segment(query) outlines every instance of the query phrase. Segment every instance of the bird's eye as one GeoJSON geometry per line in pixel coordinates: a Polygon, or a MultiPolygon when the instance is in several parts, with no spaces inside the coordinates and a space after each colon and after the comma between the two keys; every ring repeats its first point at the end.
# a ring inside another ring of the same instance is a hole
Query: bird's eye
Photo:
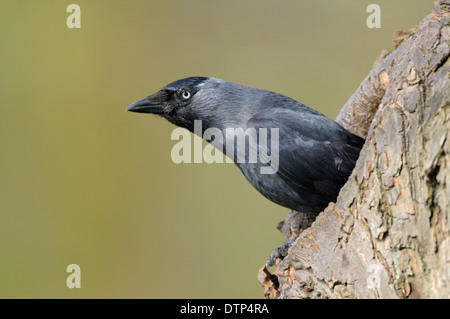
{"type": "Polygon", "coordinates": [[[181,95],[182,99],[187,100],[191,97],[191,93],[189,91],[183,90],[181,93],[181,95]]]}

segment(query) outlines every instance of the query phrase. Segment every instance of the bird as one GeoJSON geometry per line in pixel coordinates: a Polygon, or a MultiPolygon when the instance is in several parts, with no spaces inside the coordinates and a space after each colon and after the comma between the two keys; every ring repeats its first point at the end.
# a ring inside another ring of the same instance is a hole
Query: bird
{"type": "Polygon", "coordinates": [[[365,140],[345,129],[341,125],[317,111],[289,97],[270,91],[244,86],[216,78],[195,76],[174,81],[153,94],[128,106],[126,111],[155,114],[178,126],[186,129],[202,137],[208,128],[214,128],[225,136],[230,128],[236,129],[240,128],[244,135],[250,128],[257,132],[266,132],[269,137],[279,136],[275,143],[263,145],[258,144],[238,150],[236,139],[216,138],[207,140],[231,158],[252,186],[270,201],[290,209],[315,216],[324,210],[330,202],[335,202],[342,187],[347,181],[354,167],[365,140]],[[249,161],[252,149],[261,157],[260,161],[249,161]],[[263,173],[263,167],[272,167],[272,173],[263,173]],[[195,121],[201,121],[202,126],[200,132],[195,126],[195,121]],[[239,155],[246,159],[239,161],[239,155]]]}

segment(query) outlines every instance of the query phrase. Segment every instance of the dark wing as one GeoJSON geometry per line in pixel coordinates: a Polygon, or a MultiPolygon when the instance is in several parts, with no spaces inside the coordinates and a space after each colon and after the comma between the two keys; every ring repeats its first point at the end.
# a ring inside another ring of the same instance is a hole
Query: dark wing
{"type": "MultiPolygon", "coordinates": [[[[305,196],[310,196],[312,201],[325,202],[335,201],[340,189],[347,180],[354,167],[364,140],[347,131],[338,124],[316,111],[306,112],[287,109],[274,108],[257,114],[249,120],[248,127],[261,128],[279,128],[279,165],[277,174],[298,193],[305,196]]],[[[269,153],[273,147],[267,142],[269,153]]]]}

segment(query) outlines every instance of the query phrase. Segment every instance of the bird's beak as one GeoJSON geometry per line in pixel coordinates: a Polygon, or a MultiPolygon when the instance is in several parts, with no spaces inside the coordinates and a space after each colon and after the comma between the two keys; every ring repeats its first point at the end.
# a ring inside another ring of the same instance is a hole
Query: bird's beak
{"type": "Polygon", "coordinates": [[[128,111],[140,113],[148,113],[159,114],[163,112],[163,104],[158,102],[151,102],[148,97],[143,99],[142,99],[130,105],[126,110],[128,111]]]}
{"type": "Polygon", "coordinates": [[[126,110],[128,111],[140,113],[145,113],[160,114],[164,112],[164,110],[167,106],[168,92],[165,90],[160,90],[154,94],[147,97],[136,102],[129,106],[126,110]]]}

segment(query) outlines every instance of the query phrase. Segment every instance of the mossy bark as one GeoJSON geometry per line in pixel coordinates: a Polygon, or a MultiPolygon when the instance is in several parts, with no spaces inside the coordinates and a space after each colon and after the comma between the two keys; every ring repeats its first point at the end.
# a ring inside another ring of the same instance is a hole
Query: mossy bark
{"type": "Polygon", "coordinates": [[[366,138],[366,143],[354,170],[335,203],[331,203],[315,220],[309,228],[304,229],[304,222],[295,223],[295,214],[291,213],[280,227],[288,238],[300,234],[284,260],[279,260],[273,275],[261,267],[258,277],[267,298],[450,298],[450,245],[449,228],[450,194],[447,186],[450,185],[450,65],[449,59],[450,25],[450,0],[437,0],[431,13],[416,27],[407,32],[396,32],[394,41],[399,47],[392,53],[384,51],[381,59],[345,105],[336,120],[351,131],[366,138]],[[303,224],[302,230],[295,230],[292,226],[303,224]]]}

